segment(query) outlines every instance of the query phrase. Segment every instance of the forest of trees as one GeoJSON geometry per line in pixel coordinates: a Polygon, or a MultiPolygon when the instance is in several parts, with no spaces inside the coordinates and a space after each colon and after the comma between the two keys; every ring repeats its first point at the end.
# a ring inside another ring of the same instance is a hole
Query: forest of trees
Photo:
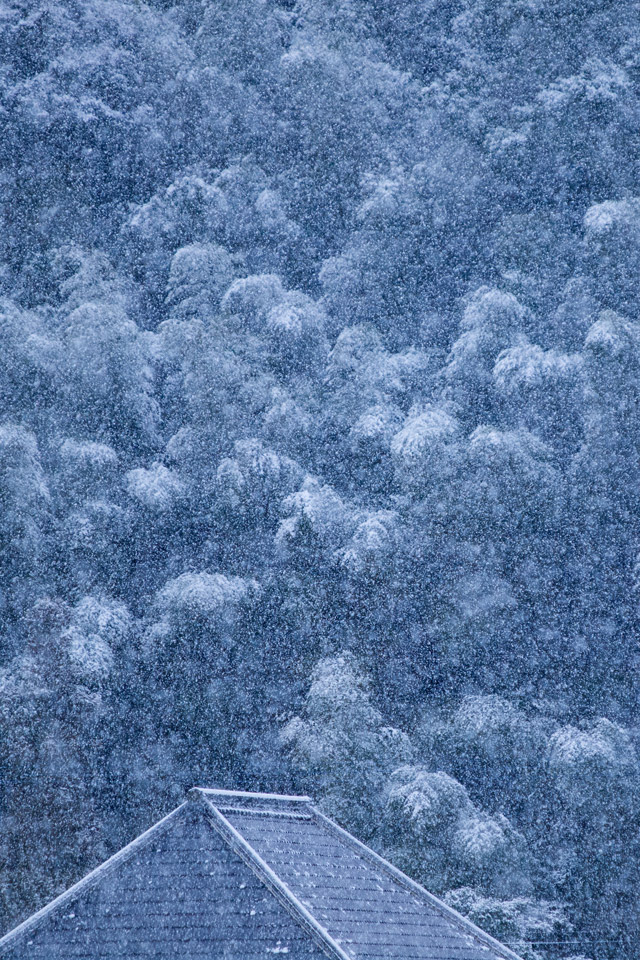
{"type": "Polygon", "coordinates": [[[633,0],[62,0],[0,0],[0,912],[2,933],[179,803],[192,784],[306,793],[347,828],[529,960],[640,958],[640,219],[640,6],[633,0]]]}

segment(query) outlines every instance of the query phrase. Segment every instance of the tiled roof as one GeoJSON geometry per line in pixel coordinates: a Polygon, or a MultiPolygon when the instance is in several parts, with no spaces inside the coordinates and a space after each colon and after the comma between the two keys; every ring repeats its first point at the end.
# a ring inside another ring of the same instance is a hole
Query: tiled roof
{"type": "Polygon", "coordinates": [[[289,960],[313,960],[327,956],[340,960],[517,960],[514,954],[455,913],[318,812],[308,798],[202,789],[193,789],[187,802],[71,889],[0,940],[0,957],[10,960],[132,960],[169,960],[254,960],[282,955],[289,960]]]}

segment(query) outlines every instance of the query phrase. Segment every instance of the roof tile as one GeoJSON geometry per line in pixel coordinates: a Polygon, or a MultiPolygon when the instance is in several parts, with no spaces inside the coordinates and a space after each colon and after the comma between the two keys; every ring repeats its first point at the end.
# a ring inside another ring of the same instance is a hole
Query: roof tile
{"type": "Polygon", "coordinates": [[[319,813],[308,798],[195,788],[185,804],[0,941],[0,957],[9,960],[139,960],[168,960],[177,956],[190,960],[260,960],[282,955],[289,960],[317,960],[321,957],[346,960],[519,960],[513,954],[452,911],[319,813]]]}

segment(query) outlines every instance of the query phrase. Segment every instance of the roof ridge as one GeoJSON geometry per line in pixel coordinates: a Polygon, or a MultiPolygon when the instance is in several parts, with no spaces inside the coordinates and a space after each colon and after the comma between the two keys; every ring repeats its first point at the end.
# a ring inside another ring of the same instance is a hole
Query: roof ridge
{"type": "Polygon", "coordinates": [[[211,825],[225,841],[230,848],[249,866],[257,877],[288,911],[295,921],[301,926],[332,960],[352,960],[349,956],[294,894],[289,887],[275,872],[242,835],[210,800],[204,791],[195,790],[190,793],[194,801],[199,799],[205,808],[205,812],[211,825]]]}
{"type": "Polygon", "coordinates": [[[48,915],[65,903],[72,902],[86,890],[90,889],[119,864],[128,860],[130,856],[151,839],[165,830],[179,813],[187,809],[189,803],[185,801],[176,808],[133,840],[95,868],[74,884],[23,921],[0,938],[0,948],[13,944],[46,919],[48,915]]]}
{"type": "Polygon", "coordinates": [[[478,927],[473,922],[445,903],[369,847],[322,813],[310,802],[309,807],[316,821],[343,840],[367,860],[380,867],[400,885],[431,906],[452,921],[465,932],[472,936],[484,946],[490,948],[505,960],[523,960],[520,956],[478,927]]]}
{"type": "Polygon", "coordinates": [[[193,787],[192,791],[206,796],[219,797],[223,799],[227,799],[240,798],[250,800],[272,800],[305,804],[311,803],[311,797],[304,795],[293,795],[234,790],[218,788],[193,787]]]}
{"type": "Polygon", "coordinates": [[[245,815],[256,817],[269,817],[293,820],[312,820],[314,815],[307,809],[286,809],[282,810],[267,808],[226,804],[214,804],[221,812],[228,813],[241,813],[245,815]]]}

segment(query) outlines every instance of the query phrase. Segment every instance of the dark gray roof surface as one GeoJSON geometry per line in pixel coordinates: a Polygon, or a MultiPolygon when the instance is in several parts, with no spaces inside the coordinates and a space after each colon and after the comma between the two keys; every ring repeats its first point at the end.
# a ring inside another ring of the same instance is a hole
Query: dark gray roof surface
{"type": "Polygon", "coordinates": [[[240,960],[281,960],[317,960],[326,955],[207,822],[189,803],[163,828],[109,870],[103,867],[73,895],[73,889],[39,918],[37,914],[0,943],[0,956],[9,960],[129,960],[240,960]]]}
{"type": "Polygon", "coordinates": [[[459,916],[319,813],[309,802],[293,802],[277,811],[258,798],[242,802],[212,791],[202,791],[205,797],[286,885],[297,900],[311,913],[349,958],[372,960],[403,958],[414,960],[492,960],[515,956],[459,916]]]}
{"type": "Polygon", "coordinates": [[[185,804],[0,941],[0,957],[9,960],[170,960],[258,960],[283,955],[289,960],[315,960],[327,956],[340,960],[517,960],[516,955],[487,936],[320,814],[307,798],[195,789],[185,804]]]}

